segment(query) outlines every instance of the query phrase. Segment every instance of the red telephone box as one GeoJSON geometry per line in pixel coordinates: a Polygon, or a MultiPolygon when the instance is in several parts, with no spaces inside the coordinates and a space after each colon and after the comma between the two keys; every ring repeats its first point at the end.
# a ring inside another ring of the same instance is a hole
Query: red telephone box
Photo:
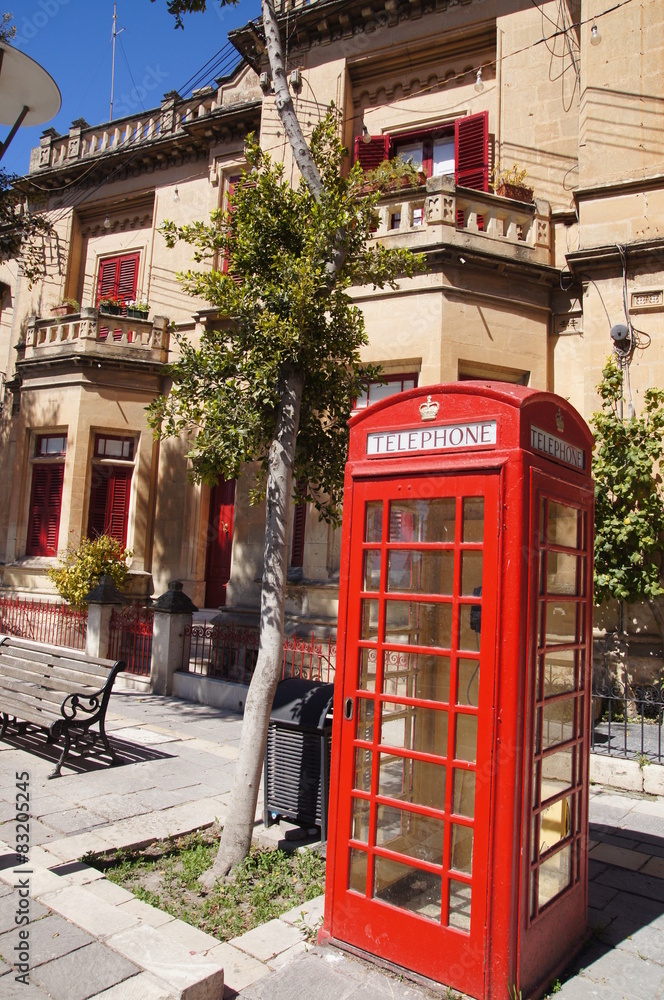
{"type": "Polygon", "coordinates": [[[590,722],[593,528],[592,437],[585,423],[566,401],[552,394],[500,383],[465,382],[411,390],[378,403],[352,418],[345,494],[330,802],[325,924],[321,936],[479,998],[536,997],[581,946],[586,930],[589,730],[590,722]]]}

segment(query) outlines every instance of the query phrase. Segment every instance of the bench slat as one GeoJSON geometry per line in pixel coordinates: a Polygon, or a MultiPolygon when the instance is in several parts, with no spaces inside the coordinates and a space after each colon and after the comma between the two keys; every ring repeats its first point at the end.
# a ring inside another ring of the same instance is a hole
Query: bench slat
{"type": "Polygon", "coordinates": [[[9,636],[0,646],[0,655],[3,649],[14,649],[16,655],[22,655],[37,654],[37,658],[49,660],[57,659],[68,660],[73,664],[94,665],[110,670],[115,661],[103,658],[88,656],[85,652],[72,649],[68,647],[50,646],[17,637],[9,636]]]}
{"type": "Polygon", "coordinates": [[[110,669],[87,671],[80,668],[72,669],[67,665],[55,663],[26,661],[12,654],[5,654],[4,656],[0,655],[0,668],[2,672],[9,671],[18,672],[20,676],[30,677],[32,679],[51,679],[72,685],[75,690],[83,686],[99,689],[104,686],[110,673],[110,669]]]}
{"type": "Polygon", "coordinates": [[[97,677],[106,677],[112,668],[115,661],[106,660],[100,663],[88,663],[67,656],[53,655],[46,650],[31,650],[25,651],[19,648],[1,644],[0,649],[0,660],[6,656],[27,664],[33,664],[35,669],[44,668],[68,670],[75,674],[80,673],[97,677]]]}

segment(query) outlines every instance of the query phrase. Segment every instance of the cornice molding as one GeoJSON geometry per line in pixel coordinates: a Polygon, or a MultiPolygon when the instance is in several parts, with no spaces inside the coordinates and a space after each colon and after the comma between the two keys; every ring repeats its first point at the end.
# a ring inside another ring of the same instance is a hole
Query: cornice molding
{"type": "MultiPolygon", "coordinates": [[[[370,4],[363,0],[324,0],[301,6],[296,4],[288,7],[288,13],[278,13],[278,20],[285,32],[288,26],[289,38],[289,53],[292,59],[302,55],[310,49],[337,41],[352,39],[362,35],[394,27],[403,22],[461,7],[481,4],[485,0],[376,0],[370,4]]],[[[258,33],[262,28],[261,18],[229,33],[229,39],[238,51],[258,73],[265,63],[265,52],[263,43],[258,33]]]]}

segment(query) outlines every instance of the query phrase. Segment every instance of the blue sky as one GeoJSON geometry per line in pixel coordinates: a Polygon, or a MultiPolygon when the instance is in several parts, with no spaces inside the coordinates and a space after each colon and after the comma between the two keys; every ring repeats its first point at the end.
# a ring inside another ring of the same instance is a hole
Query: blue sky
{"type": "MultiPolygon", "coordinates": [[[[62,97],[62,107],[57,117],[41,126],[20,129],[2,160],[2,168],[23,175],[28,172],[30,149],[38,145],[42,129],[52,126],[61,134],[67,133],[72,120],[83,117],[91,126],[109,120],[111,89],[113,0],[4,0],[0,9],[13,12],[17,35],[13,44],[34,59],[48,71],[59,87],[62,97]]],[[[165,91],[176,90],[184,97],[190,94],[192,88],[183,86],[221,49],[219,66],[209,68],[195,86],[213,82],[214,77],[230,70],[238,55],[226,45],[228,31],[260,15],[260,0],[243,0],[235,7],[221,9],[217,0],[209,0],[207,13],[186,16],[184,31],[174,29],[174,19],[167,13],[166,0],[117,0],[117,29],[125,28],[117,37],[116,51],[113,118],[140,113],[145,109],[158,106],[165,91]]],[[[0,138],[5,138],[10,128],[1,127],[0,138]]]]}

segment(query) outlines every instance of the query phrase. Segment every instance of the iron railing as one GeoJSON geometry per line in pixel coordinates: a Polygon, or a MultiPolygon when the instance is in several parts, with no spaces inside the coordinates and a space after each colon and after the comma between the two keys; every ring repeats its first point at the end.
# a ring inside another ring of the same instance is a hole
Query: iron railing
{"type": "Polygon", "coordinates": [[[80,650],[85,650],[87,627],[87,612],[74,610],[69,605],[61,603],[21,598],[17,596],[1,595],[0,600],[0,634],[4,633],[48,644],[68,647],[80,650]]]}
{"type": "Polygon", "coordinates": [[[151,665],[154,615],[152,610],[139,604],[133,604],[117,610],[114,608],[111,614],[109,630],[109,641],[107,657],[112,660],[123,659],[126,665],[126,671],[132,674],[149,677],[151,665]]]}
{"type": "MultiPolygon", "coordinates": [[[[184,628],[182,670],[187,672],[248,685],[251,679],[258,655],[259,635],[258,629],[216,624],[199,624],[184,628]]],[[[330,637],[321,638],[312,633],[311,637],[285,636],[283,646],[282,677],[299,677],[327,682],[333,680],[336,657],[336,644],[330,637]]]]}
{"type": "Polygon", "coordinates": [[[593,719],[594,723],[591,741],[591,752],[617,757],[637,759],[644,763],[663,763],[664,675],[662,671],[649,683],[631,683],[624,678],[612,677],[606,672],[595,676],[593,684],[593,719]]]}

